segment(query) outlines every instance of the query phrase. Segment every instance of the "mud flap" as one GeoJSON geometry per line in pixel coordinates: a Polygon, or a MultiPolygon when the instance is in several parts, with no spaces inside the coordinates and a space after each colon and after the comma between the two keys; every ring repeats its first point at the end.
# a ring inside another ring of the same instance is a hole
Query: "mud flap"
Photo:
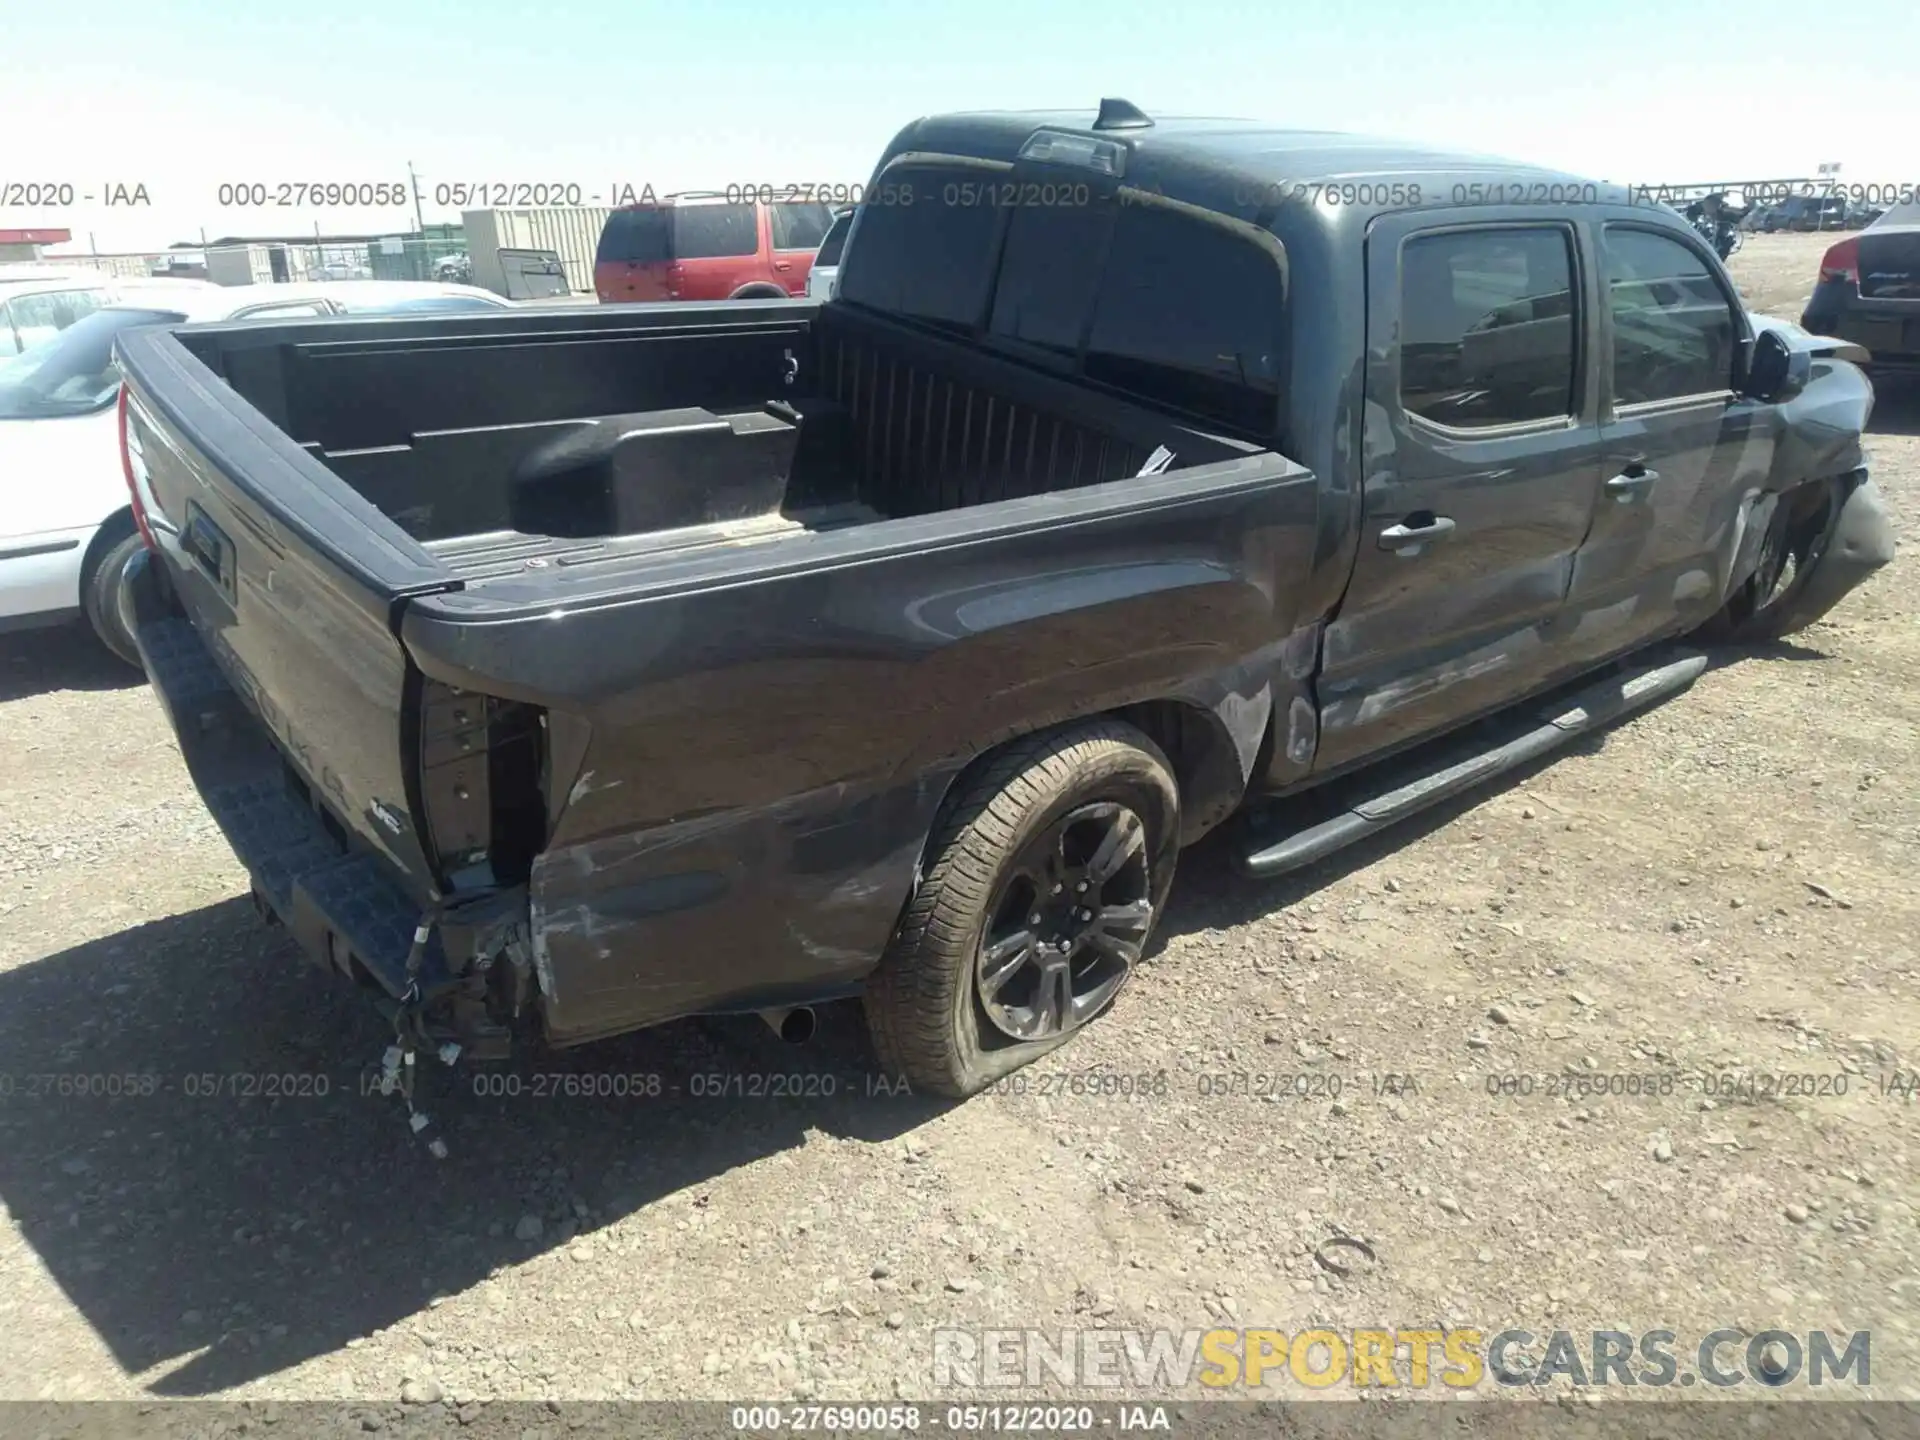
{"type": "Polygon", "coordinates": [[[1786,632],[1801,630],[1822,618],[1845,596],[1893,559],[1896,547],[1895,532],[1882,495],[1873,481],[1862,472],[1856,486],[1842,499],[1838,515],[1803,585],[1781,602],[1787,617],[1786,632]]]}

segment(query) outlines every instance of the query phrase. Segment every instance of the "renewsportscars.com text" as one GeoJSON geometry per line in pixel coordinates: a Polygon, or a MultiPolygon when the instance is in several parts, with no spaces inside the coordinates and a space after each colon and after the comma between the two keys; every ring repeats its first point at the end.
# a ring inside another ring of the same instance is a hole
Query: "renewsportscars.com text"
{"type": "Polygon", "coordinates": [[[1689,1342],[1670,1329],[1535,1332],[1521,1329],[1402,1327],[1339,1331],[1312,1328],[1290,1334],[1276,1329],[1146,1330],[937,1329],[933,1337],[933,1384],[941,1389],[1040,1387],[1048,1384],[1170,1392],[1197,1385],[1216,1392],[1290,1387],[1408,1388],[1554,1385],[1689,1388],[1867,1386],[1871,1379],[1871,1331],[1848,1332],[1718,1329],[1689,1342]]]}

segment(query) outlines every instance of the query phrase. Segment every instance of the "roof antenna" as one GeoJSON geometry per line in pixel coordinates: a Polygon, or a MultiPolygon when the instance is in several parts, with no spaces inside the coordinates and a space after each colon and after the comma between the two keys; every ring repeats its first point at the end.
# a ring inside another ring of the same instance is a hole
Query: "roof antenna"
{"type": "Polygon", "coordinates": [[[1109,130],[1150,128],[1154,122],[1142,111],[1127,100],[1115,97],[1109,97],[1101,99],[1098,115],[1092,129],[1097,130],[1109,130]]]}

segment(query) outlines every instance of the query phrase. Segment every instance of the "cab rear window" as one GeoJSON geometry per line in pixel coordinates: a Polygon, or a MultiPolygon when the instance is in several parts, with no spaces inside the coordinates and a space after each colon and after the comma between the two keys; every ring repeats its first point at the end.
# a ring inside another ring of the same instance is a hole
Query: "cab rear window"
{"type": "Polygon", "coordinates": [[[1225,428],[1265,438],[1279,429],[1286,312],[1285,256],[1276,237],[1228,217],[1129,192],[1107,193],[1077,182],[1035,187],[1009,181],[1007,173],[969,165],[918,164],[888,168],[861,218],[861,240],[842,269],[839,295],[848,302],[945,329],[1052,369],[1225,428]]]}
{"type": "Polygon", "coordinates": [[[998,216],[990,206],[947,203],[962,181],[977,188],[985,177],[980,171],[961,167],[911,166],[890,168],[878,192],[883,201],[867,203],[861,222],[862,243],[839,278],[839,297],[902,317],[971,333],[984,316],[997,259],[998,216]]]}

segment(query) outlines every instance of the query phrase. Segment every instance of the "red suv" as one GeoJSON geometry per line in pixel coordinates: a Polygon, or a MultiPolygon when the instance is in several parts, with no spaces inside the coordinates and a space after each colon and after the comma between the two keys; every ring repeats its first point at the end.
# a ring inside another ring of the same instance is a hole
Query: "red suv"
{"type": "Polygon", "coordinates": [[[731,201],[722,194],[687,194],[615,210],[609,216],[599,239],[595,264],[595,288],[601,303],[772,298],[804,295],[814,256],[834,217],[828,205],[816,202],[731,201]]]}

